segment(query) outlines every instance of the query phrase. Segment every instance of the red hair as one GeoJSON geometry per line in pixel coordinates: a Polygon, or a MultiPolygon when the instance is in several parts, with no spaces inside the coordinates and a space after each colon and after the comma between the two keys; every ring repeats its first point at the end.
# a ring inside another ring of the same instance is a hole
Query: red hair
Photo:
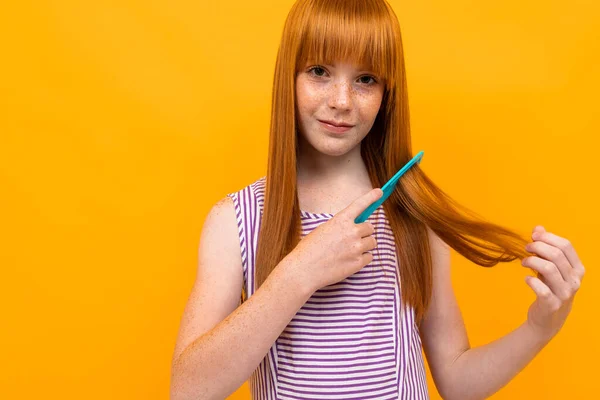
{"type": "MultiPolygon", "coordinates": [[[[275,267],[299,243],[301,231],[300,211],[297,193],[297,128],[295,98],[295,80],[300,68],[310,61],[316,64],[335,64],[337,60],[345,60],[366,66],[385,81],[385,90],[379,113],[371,130],[361,143],[361,155],[365,163],[373,187],[380,187],[399,169],[412,158],[409,111],[404,56],[399,22],[390,5],[384,0],[298,0],[293,6],[286,20],[277,57],[274,78],[265,201],[257,252],[255,286],[259,287],[275,267]]],[[[486,221],[454,201],[431,181],[417,163],[402,177],[393,193],[384,204],[384,211],[394,233],[403,303],[413,306],[419,322],[429,303],[432,287],[432,264],[427,227],[436,233],[445,243],[476,264],[487,267],[529,256],[524,247],[527,240],[509,229],[486,221]]]]}

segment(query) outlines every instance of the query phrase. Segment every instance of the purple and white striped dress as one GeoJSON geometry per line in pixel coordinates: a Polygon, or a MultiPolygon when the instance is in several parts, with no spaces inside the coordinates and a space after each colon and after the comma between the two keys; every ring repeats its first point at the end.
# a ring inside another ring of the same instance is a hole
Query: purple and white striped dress
{"type": "MultiPolygon", "coordinates": [[[[378,246],[373,252],[374,260],[358,272],[339,282],[316,291],[294,317],[276,341],[249,380],[252,398],[256,400],[355,399],[429,399],[421,343],[412,308],[403,306],[400,296],[394,240],[382,205],[368,219],[374,226],[378,246]]],[[[239,230],[246,298],[254,294],[255,255],[264,202],[266,177],[262,177],[239,191],[227,194],[234,202],[239,230]]],[[[301,211],[302,238],[334,215],[301,211]]]]}

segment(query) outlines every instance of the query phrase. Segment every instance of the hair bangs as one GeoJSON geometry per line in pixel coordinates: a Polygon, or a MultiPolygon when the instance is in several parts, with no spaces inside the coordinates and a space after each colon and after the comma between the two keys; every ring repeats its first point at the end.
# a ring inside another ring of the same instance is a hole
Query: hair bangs
{"type": "Polygon", "coordinates": [[[306,20],[311,22],[304,26],[297,62],[298,69],[304,67],[307,62],[332,65],[341,60],[352,63],[372,72],[385,82],[388,89],[394,85],[395,60],[398,55],[395,40],[390,14],[386,8],[381,6],[381,2],[375,2],[367,0],[341,0],[329,1],[317,0],[307,11],[314,15],[309,15],[306,20]]]}

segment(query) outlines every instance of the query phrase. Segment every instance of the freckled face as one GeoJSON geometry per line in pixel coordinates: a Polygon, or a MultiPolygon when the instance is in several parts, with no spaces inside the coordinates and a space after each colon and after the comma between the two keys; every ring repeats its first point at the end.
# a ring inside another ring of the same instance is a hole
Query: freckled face
{"type": "Polygon", "coordinates": [[[367,70],[362,70],[358,67],[348,63],[339,63],[333,66],[327,65],[308,64],[297,74],[296,81],[297,120],[300,136],[299,141],[307,143],[319,152],[333,156],[343,155],[360,143],[369,132],[373,125],[381,105],[384,89],[384,85],[381,79],[367,70]],[[340,124],[345,124],[353,126],[342,133],[331,132],[321,121],[330,121],[340,124]]]}

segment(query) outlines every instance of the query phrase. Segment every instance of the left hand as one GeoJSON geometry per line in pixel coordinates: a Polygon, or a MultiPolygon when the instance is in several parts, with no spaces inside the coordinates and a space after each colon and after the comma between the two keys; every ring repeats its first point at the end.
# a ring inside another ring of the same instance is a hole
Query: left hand
{"type": "Polygon", "coordinates": [[[538,272],[537,277],[529,276],[525,278],[526,282],[536,294],[537,298],[528,310],[528,318],[527,323],[542,337],[549,340],[561,329],[572,307],[574,297],[580,287],[585,270],[575,250],[568,240],[548,232],[541,226],[536,226],[532,234],[533,243],[527,245],[526,250],[536,255],[522,259],[522,265],[538,272]]]}

